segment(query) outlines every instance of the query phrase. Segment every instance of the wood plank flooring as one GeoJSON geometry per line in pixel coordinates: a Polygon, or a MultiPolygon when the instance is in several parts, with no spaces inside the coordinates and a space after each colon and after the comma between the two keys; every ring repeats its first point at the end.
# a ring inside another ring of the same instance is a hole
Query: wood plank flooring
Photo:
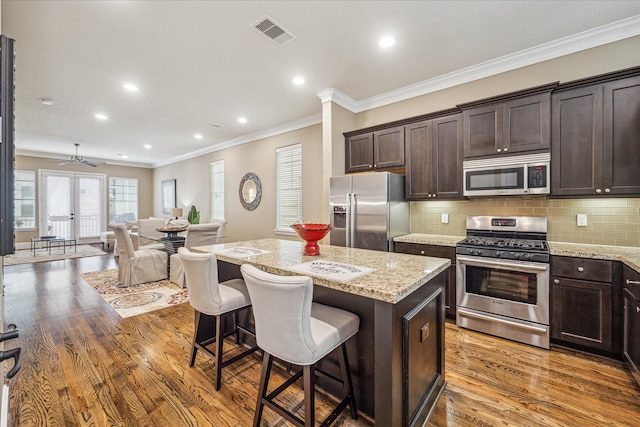
{"type": "MultiPolygon", "coordinates": [[[[80,277],[80,273],[115,267],[112,256],[96,257],[5,267],[4,322],[18,324],[21,337],[7,343],[7,348],[22,346],[22,369],[9,381],[11,426],[248,426],[252,424],[260,367],[257,357],[250,357],[224,369],[222,390],[215,392],[212,382],[214,371],[210,360],[200,355],[194,368],[187,367],[194,318],[192,308],[186,304],[122,320],[80,277]]],[[[448,384],[427,426],[632,426],[640,419],[640,390],[622,362],[557,347],[548,351],[465,330],[448,323],[446,327],[446,378],[448,384]]],[[[366,419],[351,420],[346,411],[334,425],[355,427],[371,425],[366,419]]],[[[263,426],[284,426],[288,424],[266,408],[263,426]]],[[[285,405],[296,405],[303,394],[293,391],[285,397],[285,405]]],[[[318,420],[326,414],[329,400],[320,394],[318,420]]]]}

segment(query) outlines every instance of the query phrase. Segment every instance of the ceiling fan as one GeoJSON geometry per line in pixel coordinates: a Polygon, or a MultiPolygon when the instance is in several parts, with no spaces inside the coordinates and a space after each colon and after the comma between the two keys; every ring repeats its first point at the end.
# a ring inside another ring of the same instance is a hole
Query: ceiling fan
{"type": "Polygon", "coordinates": [[[71,155],[68,160],[59,163],[59,165],[74,164],[80,164],[92,167],[96,167],[100,164],[105,164],[106,162],[102,160],[86,159],[82,156],[78,156],[78,151],[79,143],[74,143],[76,150],[75,155],[71,155]]]}

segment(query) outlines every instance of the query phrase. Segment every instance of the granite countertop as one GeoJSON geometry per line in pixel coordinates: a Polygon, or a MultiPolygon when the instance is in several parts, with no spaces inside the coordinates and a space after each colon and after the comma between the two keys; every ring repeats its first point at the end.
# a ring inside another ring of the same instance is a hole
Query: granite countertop
{"type": "Polygon", "coordinates": [[[413,233],[401,236],[393,238],[394,242],[412,243],[421,244],[427,244],[445,246],[450,246],[455,247],[457,243],[465,238],[464,236],[460,236],[438,235],[426,234],[413,233]]]}
{"type": "Polygon", "coordinates": [[[274,274],[285,275],[302,275],[291,268],[301,264],[316,260],[323,260],[370,268],[375,270],[346,282],[309,274],[314,280],[314,284],[394,304],[398,302],[448,268],[451,262],[447,259],[384,252],[324,245],[320,245],[320,256],[303,256],[304,242],[299,241],[272,239],[257,240],[236,242],[190,248],[193,252],[214,252],[219,260],[239,265],[248,263],[274,274]],[[254,248],[270,252],[246,257],[229,256],[218,252],[231,248],[254,248]]]}
{"type": "MultiPolygon", "coordinates": [[[[640,272],[640,247],[632,247],[601,245],[584,244],[560,242],[552,242],[548,242],[551,255],[610,260],[620,261],[632,268],[640,272]]],[[[438,245],[443,246],[455,246],[458,242],[465,238],[460,236],[438,235],[412,233],[410,234],[401,236],[394,238],[395,242],[438,245]]]]}

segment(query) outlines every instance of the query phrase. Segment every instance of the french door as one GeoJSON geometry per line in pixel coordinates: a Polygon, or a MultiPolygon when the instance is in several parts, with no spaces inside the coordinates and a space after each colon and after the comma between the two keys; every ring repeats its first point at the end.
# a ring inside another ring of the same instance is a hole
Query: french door
{"type": "Polygon", "coordinates": [[[79,243],[83,241],[94,241],[100,236],[100,232],[104,229],[105,213],[105,176],[101,174],[79,173],[69,173],[57,171],[41,171],[40,182],[40,235],[48,235],[68,239],[75,239],[79,243]]]}

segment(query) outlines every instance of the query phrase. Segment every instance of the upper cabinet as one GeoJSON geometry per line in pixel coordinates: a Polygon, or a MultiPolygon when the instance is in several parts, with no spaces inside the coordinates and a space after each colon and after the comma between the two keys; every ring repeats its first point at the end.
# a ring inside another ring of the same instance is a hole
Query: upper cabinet
{"type": "Polygon", "coordinates": [[[396,169],[405,167],[404,126],[402,126],[356,135],[347,136],[345,142],[345,161],[345,173],[364,171],[396,169]]]}
{"type": "Polygon", "coordinates": [[[560,85],[552,98],[551,196],[627,196],[640,194],[640,174],[637,169],[640,162],[640,67],[613,74],[560,85]]]}
{"type": "Polygon", "coordinates": [[[463,186],[462,179],[462,114],[427,120],[405,126],[405,134],[406,140],[405,149],[407,158],[406,167],[406,196],[408,200],[421,200],[437,198],[455,199],[462,198],[463,186]]]}
{"type": "Polygon", "coordinates": [[[495,157],[534,152],[541,152],[549,150],[550,144],[550,119],[551,91],[558,83],[550,84],[529,89],[458,106],[463,110],[464,135],[463,142],[463,151],[465,159],[481,157],[495,157]]]}

